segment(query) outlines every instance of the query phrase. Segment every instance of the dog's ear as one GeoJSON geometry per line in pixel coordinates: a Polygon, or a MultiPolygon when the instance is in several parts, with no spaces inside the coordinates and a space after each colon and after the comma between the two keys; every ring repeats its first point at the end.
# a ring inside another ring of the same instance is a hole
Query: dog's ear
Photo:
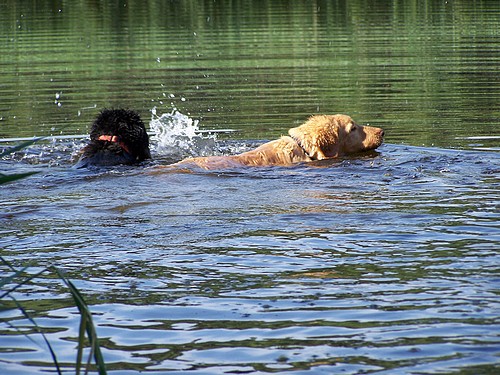
{"type": "Polygon", "coordinates": [[[117,129],[121,139],[127,146],[134,157],[135,156],[139,162],[151,158],[149,147],[149,138],[145,126],[140,117],[137,113],[130,111],[127,113],[128,117],[125,121],[120,122],[117,129]]]}
{"type": "Polygon", "coordinates": [[[338,125],[335,120],[334,116],[319,115],[315,116],[312,116],[307,122],[300,126],[289,130],[289,135],[296,140],[312,159],[316,160],[320,160],[338,156],[339,150],[339,130],[338,125]]]}

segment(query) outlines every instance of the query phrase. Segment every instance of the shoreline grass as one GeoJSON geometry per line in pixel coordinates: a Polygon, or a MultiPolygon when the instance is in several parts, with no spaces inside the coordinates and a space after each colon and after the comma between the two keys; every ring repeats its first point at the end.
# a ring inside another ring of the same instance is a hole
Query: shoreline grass
{"type": "MultiPolygon", "coordinates": [[[[103,375],[107,374],[105,363],[103,358],[91,312],[81,293],[69,279],[65,276],[63,271],[54,266],[50,266],[32,275],[26,275],[27,267],[17,269],[6,260],[0,256],[0,261],[9,268],[13,274],[0,278],[0,310],[4,311],[13,309],[3,306],[2,302],[8,298],[13,301],[17,309],[19,309],[24,317],[33,325],[34,330],[38,332],[42,337],[50,352],[57,374],[62,375],[61,366],[57,358],[57,354],[54,350],[43,329],[23,306],[21,302],[16,299],[13,294],[19,288],[31,282],[44,274],[51,273],[56,275],[67,287],[80,314],[80,321],[77,345],[76,361],[74,367],[76,375],[81,374],[83,370],[85,374],[89,373],[94,363],[99,374],[103,375]],[[90,349],[87,359],[84,359],[83,353],[86,347],[87,340],[89,345],[90,349]]],[[[29,339],[32,340],[27,334],[20,332],[29,339]]]]}

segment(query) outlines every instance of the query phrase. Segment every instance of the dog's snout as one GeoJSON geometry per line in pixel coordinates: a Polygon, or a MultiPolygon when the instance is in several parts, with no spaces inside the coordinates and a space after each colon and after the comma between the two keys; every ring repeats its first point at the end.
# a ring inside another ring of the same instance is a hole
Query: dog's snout
{"type": "Polygon", "coordinates": [[[382,129],[380,129],[380,135],[383,137],[385,135],[385,131],[382,129]]]}

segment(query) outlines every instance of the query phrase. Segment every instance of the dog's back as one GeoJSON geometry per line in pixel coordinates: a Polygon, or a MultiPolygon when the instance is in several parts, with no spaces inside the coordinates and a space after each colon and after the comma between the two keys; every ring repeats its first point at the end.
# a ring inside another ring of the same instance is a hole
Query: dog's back
{"type": "Polygon", "coordinates": [[[243,166],[285,166],[300,162],[312,161],[302,148],[290,136],[284,136],[276,140],[268,142],[260,146],[253,150],[248,151],[241,154],[229,156],[216,156],[189,158],[172,165],[173,167],[184,166],[194,166],[209,170],[218,169],[237,168],[243,166]]]}

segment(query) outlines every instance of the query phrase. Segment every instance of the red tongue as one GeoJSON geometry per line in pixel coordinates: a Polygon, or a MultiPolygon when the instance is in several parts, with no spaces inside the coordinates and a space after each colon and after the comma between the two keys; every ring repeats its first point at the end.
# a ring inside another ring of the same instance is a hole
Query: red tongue
{"type": "Polygon", "coordinates": [[[121,148],[126,152],[130,154],[130,152],[128,148],[124,143],[119,141],[119,137],[118,136],[106,135],[100,135],[97,140],[104,141],[118,143],[121,148]]]}

